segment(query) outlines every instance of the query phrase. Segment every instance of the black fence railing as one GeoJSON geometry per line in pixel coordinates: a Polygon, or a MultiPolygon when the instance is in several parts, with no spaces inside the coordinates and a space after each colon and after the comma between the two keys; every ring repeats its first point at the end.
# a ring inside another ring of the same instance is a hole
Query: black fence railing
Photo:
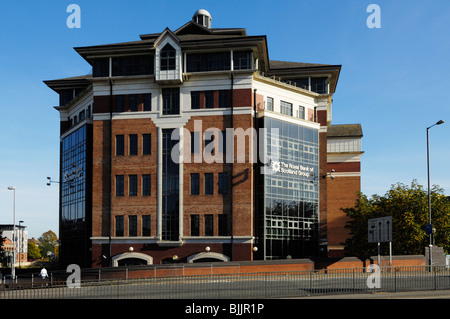
{"type": "Polygon", "coordinates": [[[75,284],[71,280],[50,280],[20,281],[0,284],[0,299],[74,299],[78,298],[89,299],[128,299],[230,299],[249,298],[254,299],[300,297],[320,295],[343,294],[355,294],[377,292],[401,292],[419,290],[439,290],[450,289],[450,269],[444,266],[405,266],[397,267],[336,269],[309,271],[272,272],[254,273],[239,273],[139,278],[119,278],[82,280],[75,284]]]}

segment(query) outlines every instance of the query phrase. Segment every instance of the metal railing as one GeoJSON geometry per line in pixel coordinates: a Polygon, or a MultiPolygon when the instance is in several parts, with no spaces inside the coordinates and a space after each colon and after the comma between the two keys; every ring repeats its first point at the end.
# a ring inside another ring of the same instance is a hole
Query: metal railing
{"type": "Polygon", "coordinates": [[[63,280],[39,280],[23,282],[0,284],[0,299],[74,299],[78,298],[87,299],[127,299],[230,299],[249,298],[256,299],[302,297],[320,295],[372,293],[377,292],[401,292],[419,290],[437,290],[450,289],[450,270],[446,267],[406,266],[404,267],[383,267],[374,272],[367,272],[366,268],[336,269],[304,271],[217,274],[142,278],[104,279],[82,280],[78,288],[70,288],[67,282],[63,280]]]}

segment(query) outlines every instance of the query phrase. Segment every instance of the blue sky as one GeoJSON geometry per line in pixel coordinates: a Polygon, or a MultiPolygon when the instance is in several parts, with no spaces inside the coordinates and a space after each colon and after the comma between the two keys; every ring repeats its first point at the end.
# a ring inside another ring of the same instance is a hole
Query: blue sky
{"type": "Polygon", "coordinates": [[[389,1],[381,0],[251,1],[196,1],[165,0],[157,1],[52,0],[40,1],[16,1],[2,1],[0,13],[0,146],[0,224],[12,223],[13,192],[6,189],[11,185],[16,187],[16,222],[23,220],[29,231],[29,237],[37,237],[49,229],[58,233],[58,184],[46,187],[46,176],[58,180],[59,160],[59,114],[53,108],[58,102],[58,96],[45,85],[42,81],[90,73],[90,66],[74,51],[73,47],[139,40],[139,34],[162,32],[166,27],[174,30],[188,22],[197,9],[204,8],[212,14],[212,27],[244,27],[249,35],[267,35],[270,60],[279,60],[343,65],[333,104],[333,124],[361,123],[363,128],[362,191],[368,195],[376,194],[383,195],[396,182],[408,184],[415,178],[422,185],[427,185],[426,164],[426,127],[442,119],[447,123],[430,129],[431,165],[432,184],[440,185],[450,196],[450,171],[447,164],[450,160],[450,104],[446,96],[450,86],[450,42],[448,36],[450,25],[450,0],[403,0],[389,1]],[[69,29],[65,22],[70,14],[66,10],[71,3],[81,6],[81,29],[69,29]],[[379,5],[381,12],[381,29],[369,29],[366,22],[370,14],[366,10],[371,2],[379,5]]]}

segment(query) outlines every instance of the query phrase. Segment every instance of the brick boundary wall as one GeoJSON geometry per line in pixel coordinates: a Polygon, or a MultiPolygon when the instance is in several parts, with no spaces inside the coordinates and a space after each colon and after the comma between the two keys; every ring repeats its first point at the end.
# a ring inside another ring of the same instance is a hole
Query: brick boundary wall
{"type": "MultiPolygon", "coordinates": [[[[95,279],[99,277],[103,280],[115,279],[136,278],[170,277],[175,276],[197,276],[231,274],[248,274],[297,271],[316,271],[318,272],[335,269],[359,269],[363,270],[370,265],[379,263],[377,255],[366,258],[349,257],[332,259],[299,259],[283,260],[261,261],[254,261],[203,263],[191,263],[169,264],[142,266],[134,266],[107,268],[82,269],[82,280],[91,279],[95,279]]],[[[419,266],[426,266],[425,256],[419,255],[411,256],[392,256],[392,267],[419,266]]],[[[389,256],[381,256],[381,266],[389,266],[389,256]]],[[[61,271],[62,278],[68,275],[61,271]]]]}

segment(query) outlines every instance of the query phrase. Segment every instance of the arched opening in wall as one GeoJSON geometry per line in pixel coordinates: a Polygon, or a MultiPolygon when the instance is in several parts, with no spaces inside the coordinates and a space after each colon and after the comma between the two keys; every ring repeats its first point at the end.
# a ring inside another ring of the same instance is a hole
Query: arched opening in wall
{"type": "Polygon", "coordinates": [[[126,258],[118,261],[118,266],[128,266],[143,265],[147,265],[147,261],[143,259],[137,258],[126,258]]]}
{"type": "Polygon", "coordinates": [[[187,259],[188,263],[192,263],[211,262],[229,262],[230,258],[227,256],[219,253],[209,252],[201,252],[203,253],[199,253],[189,256],[187,259]]]}
{"type": "Polygon", "coordinates": [[[113,267],[123,266],[140,265],[149,265],[153,264],[153,258],[150,256],[145,254],[133,252],[129,252],[125,253],[119,254],[112,258],[113,267]]]}

